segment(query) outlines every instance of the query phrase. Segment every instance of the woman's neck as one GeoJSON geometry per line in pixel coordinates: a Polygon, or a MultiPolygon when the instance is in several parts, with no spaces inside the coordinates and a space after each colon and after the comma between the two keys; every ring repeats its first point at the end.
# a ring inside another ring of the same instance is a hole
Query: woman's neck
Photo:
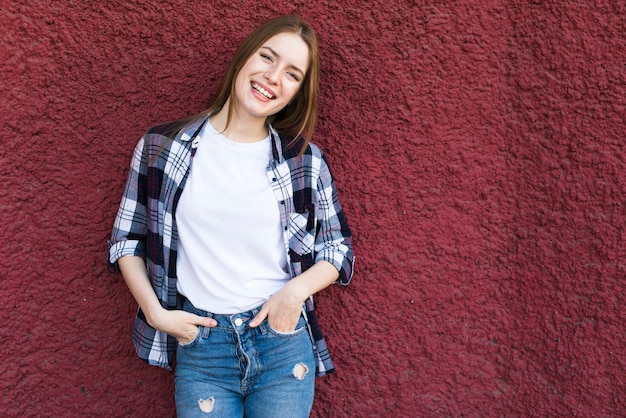
{"type": "Polygon", "coordinates": [[[262,118],[248,117],[241,117],[236,110],[234,110],[227,128],[226,126],[228,117],[229,103],[227,102],[220,111],[211,117],[211,124],[217,131],[231,140],[237,142],[257,142],[266,138],[269,134],[266,124],[266,120],[262,118]]]}

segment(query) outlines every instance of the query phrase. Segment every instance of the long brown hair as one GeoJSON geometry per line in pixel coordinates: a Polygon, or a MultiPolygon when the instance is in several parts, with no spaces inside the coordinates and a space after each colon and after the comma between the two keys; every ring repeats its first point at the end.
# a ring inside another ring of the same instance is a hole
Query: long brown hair
{"type": "Polygon", "coordinates": [[[288,15],[269,20],[252,32],[238,47],[219,85],[206,110],[198,114],[174,123],[168,133],[174,136],[183,126],[200,118],[220,111],[230,98],[226,128],[229,124],[234,109],[236,97],[234,93],[235,81],[241,69],[248,60],[267,40],[280,33],[294,33],[299,35],[309,48],[309,66],[298,92],[287,106],[267,120],[277,131],[293,138],[292,143],[297,142],[303,135],[302,152],[306,148],[315,128],[317,113],[317,103],[320,74],[320,68],[318,42],[314,31],[298,16],[288,15]]]}

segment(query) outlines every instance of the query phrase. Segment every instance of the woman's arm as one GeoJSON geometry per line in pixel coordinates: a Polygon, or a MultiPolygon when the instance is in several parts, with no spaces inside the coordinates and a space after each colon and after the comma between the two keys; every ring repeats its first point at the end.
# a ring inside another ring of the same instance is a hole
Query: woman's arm
{"type": "Polygon", "coordinates": [[[316,215],[318,221],[315,245],[315,262],[324,260],[333,265],[340,272],[336,283],[344,286],[349,284],[352,278],[354,259],[352,244],[352,234],[338,196],[338,192],[329,166],[323,154],[316,189],[317,196],[316,215]]]}
{"type": "Polygon", "coordinates": [[[346,286],[352,278],[352,270],[354,257],[351,242],[351,232],[338,199],[337,191],[330,170],[325,159],[320,155],[321,161],[319,173],[316,182],[317,204],[315,208],[318,229],[315,239],[315,264],[298,276],[293,278],[278,292],[270,297],[255,318],[250,322],[249,326],[253,327],[257,326],[267,317],[272,328],[280,332],[289,332],[294,330],[301,313],[303,303],[312,295],[336,282],[346,286]]]}
{"type": "Polygon", "coordinates": [[[170,311],[163,308],[158,300],[149,280],[146,267],[143,258],[136,256],[123,256],[117,261],[125,281],[133,296],[144,313],[149,324],[154,328],[165,332],[172,336],[183,343],[192,341],[198,332],[198,326],[212,327],[216,326],[216,321],[211,318],[202,317],[191,313],[179,310],[174,310],[170,311]]]}

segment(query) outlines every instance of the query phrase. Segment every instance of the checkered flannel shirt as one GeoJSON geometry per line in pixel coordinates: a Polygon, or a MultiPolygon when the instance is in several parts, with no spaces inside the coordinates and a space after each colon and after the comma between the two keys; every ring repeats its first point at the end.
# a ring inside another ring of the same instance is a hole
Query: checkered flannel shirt
{"type": "MultiPolygon", "coordinates": [[[[182,297],[177,293],[176,278],[177,232],[175,218],[176,206],[185,184],[199,139],[198,134],[209,117],[204,117],[187,125],[171,139],[163,133],[169,125],[162,125],[151,129],[143,136],[135,148],[125,189],[109,242],[109,266],[116,270],[118,258],[127,255],[141,256],[146,260],[148,274],[159,301],[165,309],[181,309],[182,297]]],[[[297,276],[318,261],[325,260],[334,265],[339,272],[338,284],[346,285],[351,281],[354,258],[351,243],[351,233],[341,206],[328,164],[318,147],[310,143],[303,155],[299,155],[301,143],[289,145],[291,141],[270,127],[272,155],[266,171],[278,204],[291,277],[297,276]]],[[[149,364],[172,369],[177,343],[176,339],[148,325],[144,313],[139,308],[132,335],[134,346],[140,358],[149,364]]],[[[335,371],[316,316],[312,296],[305,304],[306,319],[317,360],[316,375],[321,376],[335,371]]]]}

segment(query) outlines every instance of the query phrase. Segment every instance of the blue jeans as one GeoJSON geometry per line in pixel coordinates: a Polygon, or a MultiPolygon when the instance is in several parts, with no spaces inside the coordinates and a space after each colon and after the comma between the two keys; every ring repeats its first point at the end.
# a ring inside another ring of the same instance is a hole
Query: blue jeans
{"type": "Polygon", "coordinates": [[[176,361],[176,408],[178,417],[232,418],[237,417],[283,417],[287,418],[308,417],[312,406],[314,394],[315,364],[313,350],[305,319],[302,315],[293,333],[281,333],[272,329],[266,320],[256,328],[251,328],[246,325],[258,312],[260,308],[234,315],[216,315],[196,308],[186,300],[184,310],[200,315],[214,318],[217,322],[217,328],[200,327],[196,338],[188,344],[179,344],[176,361]]]}

